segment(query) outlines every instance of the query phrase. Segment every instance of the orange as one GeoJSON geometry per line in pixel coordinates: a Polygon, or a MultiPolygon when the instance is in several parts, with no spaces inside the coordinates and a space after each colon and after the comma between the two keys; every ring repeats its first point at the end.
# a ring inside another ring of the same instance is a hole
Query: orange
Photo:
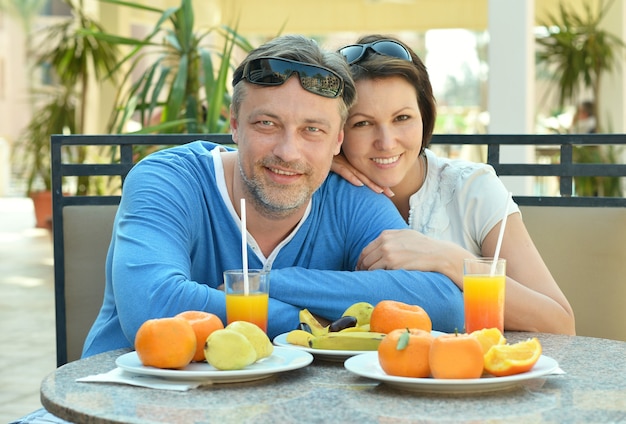
{"type": "Polygon", "coordinates": [[[432,330],[432,323],[430,318],[424,309],[419,306],[391,300],[384,300],[376,304],[372,312],[370,320],[370,331],[384,333],[389,333],[396,329],[420,329],[429,332],[432,330]]]}
{"type": "Polygon", "coordinates": [[[499,345],[506,344],[506,340],[505,338],[498,328],[489,328],[487,329],[477,330],[471,333],[470,333],[473,337],[477,338],[483,349],[483,354],[486,354],[491,346],[495,345],[499,345]]]}
{"type": "Polygon", "coordinates": [[[483,353],[481,344],[476,338],[468,334],[447,334],[435,338],[431,347],[429,357],[429,363],[432,376],[438,379],[467,379],[480,378],[483,372],[483,353]]]}
{"type": "Polygon", "coordinates": [[[428,360],[430,348],[434,338],[430,332],[418,329],[396,329],[387,334],[380,343],[378,349],[378,357],[381,368],[389,375],[406,377],[421,378],[429,377],[430,373],[429,360],[428,360]]]}
{"type": "Polygon", "coordinates": [[[507,376],[522,373],[531,370],[541,355],[542,351],[542,346],[537,338],[533,338],[516,343],[492,346],[484,357],[484,369],[489,373],[495,376],[507,376]]]}
{"type": "Polygon", "coordinates": [[[208,337],[213,331],[224,328],[223,322],[221,320],[218,316],[208,312],[202,311],[189,310],[178,314],[177,317],[187,319],[190,323],[195,333],[196,339],[196,351],[192,361],[198,362],[205,361],[204,346],[208,337]]]}
{"type": "Polygon", "coordinates": [[[167,317],[148,320],[142,324],[137,333],[135,339],[135,348],[138,356],[144,366],[151,366],[159,368],[170,368],[174,369],[183,368],[190,363],[196,351],[196,337],[193,329],[190,323],[185,319],[178,317],[167,317]]]}

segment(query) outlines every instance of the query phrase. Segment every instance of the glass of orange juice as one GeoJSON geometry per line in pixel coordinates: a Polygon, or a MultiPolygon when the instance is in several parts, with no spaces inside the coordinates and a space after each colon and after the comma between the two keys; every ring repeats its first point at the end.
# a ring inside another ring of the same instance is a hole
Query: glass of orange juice
{"type": "Polygon", "coordinates": [[[504,307],[506,272],[506,259],[499,259],[494,263],[493,258],[473,258],[464,260],[463,279],[464,304],[465,312],[465,331],[469,333],[486,328],[498,328],[502,333],[504,330],[504,307]]]}
{"type": "Polygon", "coordinates": [[[245,321],[253,323],[260,327],[263,331],[267,332],[268,309],[269,299],[269,282],[270,278],[269,271],[259,270],[248,270],[248,289],[245,288],[244,275],[243,270],[228,270],[223,272],[226,303],[226,308],[227,324],[236,321],[245,321]]]}

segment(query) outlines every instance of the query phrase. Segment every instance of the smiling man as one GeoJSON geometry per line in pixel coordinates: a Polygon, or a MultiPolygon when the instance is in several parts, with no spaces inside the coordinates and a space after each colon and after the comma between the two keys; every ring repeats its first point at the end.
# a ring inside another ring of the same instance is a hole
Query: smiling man
{"type": "Polygon", "coordinates": [[[84,357],[116,348],[132,347],[137,330],[146,319],[175,315],[188,309],[212,312],[225,321],[225,298],[221,287],[223,270],[242,268],[240,199],[246,199],[249,267],[271,270],[268,336],[273,337],[297,327],[299,310],[305,308],[327,320],[337,319],[348,306],[361,300],[374,304],[386,298],[421,305],[430,315],[436,330],[452,331],[463,326],[462,292],[442,274],[399,270],[354,271],[362,249],[385,229],[407,227],[391,202],[363,187],[355,187],[329,172],[333,157],[340,151],[347,112],[355,100],[355,87],[344,59],[336,53],[323,50],[313,41],[297,35],[281,36],[252,51],[234,73],[231,130],[238,149],[233,152],[208,142],[196,142],[154,153],[135,166],[126,179],[106,264],[107,277],[104,303],[85,343],[84,357]]]}
{"type": "MultiPolygon", "coordinates": [[[[107,258],[104,302],[84,345],[83,357],[119,348],[132,348],[138,327],[148,319],[172,316],[187,310],[209,311],[225,321],[225,294],[220,289],[223,270],[242,268],[240,199],[246,199],[249,267],[271,270],[268,330],[270,338],[296,328],[300,309],[306,308],[324,319],[336,320],[350,304],[362,301],[374,304],[386,298],[420,305],[429,313],[435,330],[452,331],[463,326],[463,295],[449,279],[441,274],[399,270],[355,271],[360,252],[385,229],[407,228],[392,202],[364,187],[356,187],[329,171],[332,159],[339,151],[343,140],[343,126],[355,98],[355,87],[344,59],[336,53],[322,50],[313,40],[291,35],[277,38],[252,51],[234,73],[231,128],[238,150],[230,151],[214,144],[200,141],[154,153],[137,164],[127,176],[107,258]]],[[[15,423],[66,423],[42,409],[15,423]]]]}

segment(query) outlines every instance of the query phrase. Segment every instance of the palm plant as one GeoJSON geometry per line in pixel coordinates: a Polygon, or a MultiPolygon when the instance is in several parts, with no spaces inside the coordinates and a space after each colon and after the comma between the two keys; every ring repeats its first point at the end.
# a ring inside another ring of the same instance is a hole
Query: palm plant
{"type": "Polygon", "coordinates": [[[149,34],[142,39],[123,37],[101,32],[92,35],[108,42],[129,47],[130,51],[117,63],[116,70],[127,65],[122,85],[129,88],[118,91],[115,111],[109,124],[110,132],[125,132],[126,125],[131,118],[137,119],[144,128],[139,132],[202,133],[214,133],[227,132],[229,128],[228,112],[231,98],[227,90],[227,78],[231,69],[231,58],[236,45],[246,53],[252,48],[249,42],[237,34],[236,30],[228,27],[213,28],[205,31],[197,31],[194,27],[194,14],[191,0],[181,0],[180,6],[164,9],[118,0],[100,0],[103,2],[158,13],[159,17],[149,34]],[[209,46],[207,40],[215,30],[224,40],[223,47],[219,49],[209,46]],[[137,71],[141,71],[140,77],[136,77],[137,71]]]}
{"type": "MultiPolygon", "coordinates": [[[[17,19],[19,22],[25,35],[25,52],[28,53],[32,51],[33,40],[32,31],[32,27],[36,17],[37,17],[44,6],[47,0],[0,0],[0,10],[10,16],[17,19]]],[[[29,85],[33,80],[32,74],[33,72],[33,66],[28,65],[28,60],[29,54],[26,55],[27,64],[27,68],[29,75],[27,82],[29,85]]]]}
{"type": "MultiPolygon", "coordinates": [[[[55,82],[52,86],[39,89],[34,93],[36,106],[31,120],[19,140],[18,147],[22,153],[21,161],[25,167],[28,193],[32,190],[38,179],[42,180],[45,189],[50,190],[50,138],[51,134],[72,133],[84,133],[87,101],[90,90],[89,82],[91,78],[99,79],[105,75],[112,75],[117,59],[116,47],[88,35],[92,31],[102,31],[101,25],[86,15],[83,6],[83,0],[64,0],[72,12],[72,18],[44,28],[39,36],[41,41],[34,51],[35,66],[48,67],[55,82]]],[[[88,153],[83,147],[67,151],[73,162],[81,163],[86,160],[88,153]]],[[[89,179],[78,179],[77,194],[86,194],[89,190],[89,179]]]]}
{"type": "Polygon", "coordinates": [[[611,0],[606,4],[601,0],[597,4],[597,10],[593,11],[591,5],[587,3],[583,5],[585,13],[579,16],[573,9],[562,2],[559,6],[559,16],[549,15],[545,23],[541,23],[543,34],[537,37],[536,41],[541,47],[537,52],[537,63],[548,66],[551,70],[558,87],[558,100],[561,108],[567,103],[578,104],[579,95],[582,88],[590,89],[593,95],[594,115],[597,120],[597,132],[601,127],[598,106],[600,102],[600,85],[604,74],[614,69],[621,61],[619,54],[625,43],[618,37],[601,28],[601,23],[615,0],[611,0]]]}
{"type": "MultiPolygon", "coordinates": [[[[550,15],[547,19],[550,24],[542,23],[545,35],[535,38],[540,47],[537,54],[537,63],[548,66],[553,72],[554,78],[557,82],[559,105],[562,109],[565,104],[578,104],[581,88],[589,89],[592,93],[593,115],[596,119],[596,132],[602,132],[601,117],[598,111],[600,103],[600,85],[604,74],[611,71],[621,63],[621,54],[625,44],[620,38],[601,28],[601,23],[615,0],[605,3],[601,0],[597,3],[597,10],[593,11],[589,4],[584,4],[584,15],[578,15],[563,3],[559,4],[559,16],[550,15]]],[[[576,194],[580,196],[622,196],[619,178],[614,177],[590,177],[575,178],[576,194]]],[[[574,151],[574,160],[579,163],[615,163],[618,152],[614,146],[577,146],[574,151]]]]}

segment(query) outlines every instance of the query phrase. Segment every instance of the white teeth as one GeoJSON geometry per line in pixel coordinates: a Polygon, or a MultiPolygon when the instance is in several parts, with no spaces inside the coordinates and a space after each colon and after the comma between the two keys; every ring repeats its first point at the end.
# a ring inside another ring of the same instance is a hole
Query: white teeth
{"type": "Polygon", "coordinates": [[[291,172],[289,172],[273,168],[271,168],[272,172],[273,172],[277,174],[291,176],[297,175],[297,173],[291,172]]]}
{"type": "Polygon", "coordinates": [[[372,161],[378,164],[386,165],[389,164],[395,163],[400,157],[400,155],[398,155],[393,157],[387,158],[372,158],[372,161]]]}

